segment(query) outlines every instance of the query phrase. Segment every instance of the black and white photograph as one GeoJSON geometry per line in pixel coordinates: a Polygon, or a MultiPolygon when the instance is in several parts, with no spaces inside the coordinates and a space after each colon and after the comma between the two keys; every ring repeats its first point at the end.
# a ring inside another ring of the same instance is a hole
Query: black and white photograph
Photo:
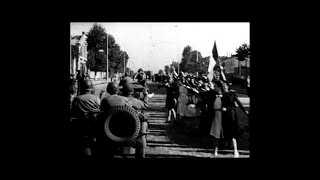
{"type": "Polygon", "coordinates": [[[250,98],[252,93],[250,89],[250,22],[70,22],[70,61],[69,94],[70,112],[65,124],[67,145],[71,155],[78,159],[90,160],[119,159],[156,159],[160,158],[171,159],[179,158],[188,159],[236,158],[250,159],[250,132],[249,122],[253,120],[250,111],[250,98]]]}

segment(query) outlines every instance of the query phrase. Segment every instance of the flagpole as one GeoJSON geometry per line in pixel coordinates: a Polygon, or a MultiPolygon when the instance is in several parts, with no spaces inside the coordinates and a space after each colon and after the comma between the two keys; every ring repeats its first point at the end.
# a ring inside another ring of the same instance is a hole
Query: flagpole
{"type": "Polygon", "coordinates": [[[180,66],[179,68],[180,64],[179,61],[180,63],[179,57],[179,53],[178,56],[178,74],[180,74],[180,66]]]}
{"type": "Polygon", "coordinates": [[[107,36],[107,54],[106,52],[107,58],[107,65],[106,76],[107,82],[108,80],[108,33],[107,36]]]}

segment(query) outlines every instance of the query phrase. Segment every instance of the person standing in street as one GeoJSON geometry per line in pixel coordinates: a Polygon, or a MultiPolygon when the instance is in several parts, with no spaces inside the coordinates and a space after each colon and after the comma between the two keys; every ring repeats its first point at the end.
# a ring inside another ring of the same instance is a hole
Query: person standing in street
{"type": "Polygon", "coordinates": [[[235,103],[237,103],[241,111],[242,110],[248,117],[248,111],[246,111],[242,104],[239,100],[235,91],[229,90],[229,87],[227,82],[223,82],[222,85],[222,96],[223,94],[222,100],[222,104],[223,106],[226,110],[222,112],[222,125],[224,136],[224,138],[228,143],[232,141],[234,152],[234,157],[239,157],[239,153],[237,147],[237,142],[236,140],[239,136],[239,126],[235,103]]]}
{"type": "Polygon", "coordinates": [[[213,138],[213,142],[214,156],[217,156],[218,154],[218,144],[221,138],[222,139],[224,136],[223,137],[222,118],[222,112],[223,110],[221,98],[222,96],[222,85],[221,81],[216,80],[213,82],[214,88],[212,92],[209,97],[212,103],[210,103],[209,107],[214,113],[212,117],[211,115],[212,121],[210,132],[210,134],[213,138]]]}
{"type": "Polygon", "coordinates": [[[178,83],[173,81],[176,81],[173,76],[169,76],[169,82],[165,83],[167,84],[160,85],[159,84],[158,89],[162,87],[166,87],[167,91],[166,102],[166,107],[168,110],[168,116],[166,122],[166,123],[170,123],[171,121],[171,117],[172,115],[174,120],[176,119],[176,115],[175,108],[177,104],[177,100],[179,95],[179,88],[177,84],[178,83]]]}
{"type": "Polygon", "coordinates": [[[189,101],[188,94],[188,89],[187,89],[185,84],[184,86],[185,80],[182,72],[181,74],[178,87],[179,89],[179,95],[177,101],[177,116],[179,120],[183,120],[184,117],[187,109],[187,105],[189,101]]]}

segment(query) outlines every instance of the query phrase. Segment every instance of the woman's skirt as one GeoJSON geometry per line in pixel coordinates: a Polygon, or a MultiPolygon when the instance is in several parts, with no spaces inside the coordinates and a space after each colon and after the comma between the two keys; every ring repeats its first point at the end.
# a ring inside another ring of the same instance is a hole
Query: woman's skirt
{"type": "Polygon", "coordinates": [[[222,120],[222,114],[221,110],[215,110],[215,112],[214,117],[212,122],[210,131],[210,135],[215,137],[216,138],[223,138],[222,120]]]}

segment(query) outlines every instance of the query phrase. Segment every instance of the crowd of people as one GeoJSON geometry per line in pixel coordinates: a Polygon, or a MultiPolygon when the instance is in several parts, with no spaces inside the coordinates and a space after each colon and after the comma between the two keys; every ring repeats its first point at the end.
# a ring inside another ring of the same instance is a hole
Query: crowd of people
{"type": "Polygon", "coordinates": [[[213,79],[210,81],[206,75],[196,76],[192,74],[182,72],[178,75],[174,73],[168,75],[164,83],[158,86],[158,88],[166,87],[167,91],[166,102],[166,107],[168,110],[168,116],[166,122],[171,123],[172,121],[183,122],[192,117],[197,117],[200,121],[199,128],[202,135],[211,137],[214,150],[214,155],[218,156],[218,143],[222,142],[226,144],[232,144],[234,151],[234,156],[239,158],[239,153],[237,147],[237,139],[239,136],[239,124],[235,104],[238,104],[239,108],[247,115],[249,114],[239,100],[236,92],[230,89],[230,83],[226,80],[221,67],[215,67],[214,72],[213,79]]]}
{"type": "MultiPolygon", "coordinates": [[[[206,75],[196,76],[192,74],[183,72],[170,74],[164,79],[162,84],[158,85],[158,88],[166,88],[167,92],[166,101],[166,106],[168,113],[166,123],[177,122],[182,122],[191,117],[197,117],[200,121],[199,128],[202,135],[210,137],[214,148],[214,155],[218,156],[218,143],[223,142],[233,146],[235,158],[240,156],[237,147],[237,139],[239,136],[239,126],[238,117],[236,111],[236,103],[239,107],[247,116],[248,113],[239,100],[236,92],[230,89],[230,83],[226,80],[221,67],[215,67],[212,81],[206,75]]],[[[117,81],[110,82],[107,86],[106,91],[102,90],[99,96],[94,95],[94,88],[91,80],[78,76],[76,82],[73,78],[70,83],[70,94],[77,94],[70,97],[71,105],[71,112],[72,116],[78,116],[84,113],[104,111],[108,111],[113,106],[121,105],[125,106],[129,106],[136,110],[142,117],[144,112],[148,106],[148,101],[155,93],[149,94],[144,71],[140,68],[136,77],[138,83],[133,82],[132,78],[125,74],[122,78],[118,85],[117,81]]]]}

